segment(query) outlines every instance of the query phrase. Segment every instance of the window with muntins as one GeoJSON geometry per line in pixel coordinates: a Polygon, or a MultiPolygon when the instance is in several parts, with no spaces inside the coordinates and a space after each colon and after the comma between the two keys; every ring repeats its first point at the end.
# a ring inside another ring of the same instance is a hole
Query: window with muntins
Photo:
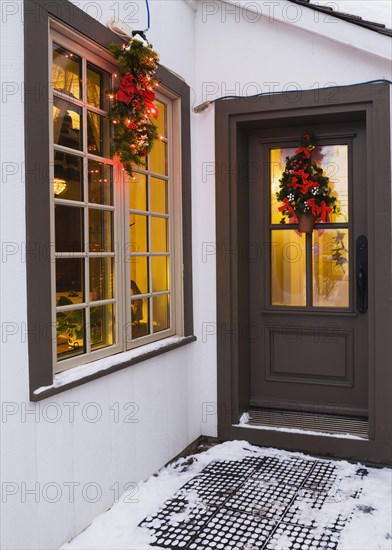
{"type": "Polygon", "coordinates": [[[174,334],[174,310],[175,298],[172,287],[174,277],[175,260],[173,249],[175,245],[173,222],[173,190],[170,157],[172,145],[169,139],[172,116],[172,105],[166,98],[154,101],[159,113],[157,124],[160,138],[156,143],[143,168],[135,170],[135,175],[131,178],[127,187],[129,191],[129,241],[131,248],[130,252],[129,273],[131,302],[130,307],[131,315],[128,334],[132,343],[142,338],[158,338],[161,334],[174,334]]]}
{"type": "Polygon", "coordinates": [[[158,92],[155,104],[158,110],[157,122],[159,137],[143,166],[136,169],[133,177],[128,176],[116,159],[111,159],[111,129],[107,114],[109,103],[108,91],[116,70],[107,54],[88,41],[76,43],[56,29],[51,32],[51,56],[50,61],[52,80],[50,128],[51,150],[50,174],[52,255],[52,316],[55,328],[53,352],[54,372],[58,372],[176,334],[182,335],[181,226],[179,141],[172,138],[179,129],[178,98],[168,90],[158,92]]]}

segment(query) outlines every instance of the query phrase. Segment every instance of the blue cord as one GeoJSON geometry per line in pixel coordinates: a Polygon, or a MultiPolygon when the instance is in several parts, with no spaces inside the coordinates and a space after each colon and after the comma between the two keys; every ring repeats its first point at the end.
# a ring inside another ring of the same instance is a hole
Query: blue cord
{"type": "Polygon", "coordinates": [[[148,0],[146,0],[147,17],[147,27],[146,31],[148,31],[150,28],[150,11],[149,4],[148,0]]]}

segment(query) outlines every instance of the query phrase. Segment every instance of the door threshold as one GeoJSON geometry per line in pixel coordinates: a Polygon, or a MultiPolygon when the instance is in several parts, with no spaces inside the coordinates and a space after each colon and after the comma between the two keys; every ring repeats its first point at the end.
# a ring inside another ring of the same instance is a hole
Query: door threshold
{"type": "Polygon", "coordinates": [[[241,419],[240,425],[244,427],[252,427],[262,429],[285,431],[306,432],[314,434],[342,437],[351,437],[363,439],[368,439],[368,434],[369,424],[367,418],[341,416],[325,414],[262,408],[251,408],[241,419]]]}

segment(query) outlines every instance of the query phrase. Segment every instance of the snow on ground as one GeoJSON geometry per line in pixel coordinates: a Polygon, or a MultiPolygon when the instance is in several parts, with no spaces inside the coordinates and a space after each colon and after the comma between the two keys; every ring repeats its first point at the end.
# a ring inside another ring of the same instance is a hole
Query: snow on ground
{"type": "MultiPolygon", "coordinates": [[[[378,469],[365,467],[369,474],[362,479],[354,473],[365,466],[358,464],[351,464],[345,461],[329,461],[311,457],[306,455],[267,448],[255,447],[244,441],[233,441],[218,445],[201,454],[193,455],[194,459],[181,459],[166,467],[146,481],[140,482],[136,503],[134,493],[124,493],[119,501],[107,512],[95,519],[92,525],[70,542],[62,546],[63,550],[91,549],[100,550],[143,550],[156,547],[149,546],[150,535],[147,529],[137,527],[144,518],[157,512],[160,506],[186,483],[214,460],[241,460],[247,456],[275,457],[281,460],[298,458],[313,461],[331,462],[335,466],[339,481],[330,493],[329,497],[321,510],[313,509],[304,499],[298,511],[302,523],[316,521],[320,532],[338,513],[350,515],[353,511],[353,519],[343,529],[338,550],[392,550],[392,471],[387,468],[378,469]],[[363,488],[357,499],[351,499],[351,495],[363,488]]],[[[201,506],[197,494],[188,494],[189,506],[177,517],[172,517],[171,521],[176,523],[186,520],[187,514],[195,506],[201,506]]],[[[284,536],[279,539],[276,549],[284,550],[290,548],[290,541],[284,536]]]]}

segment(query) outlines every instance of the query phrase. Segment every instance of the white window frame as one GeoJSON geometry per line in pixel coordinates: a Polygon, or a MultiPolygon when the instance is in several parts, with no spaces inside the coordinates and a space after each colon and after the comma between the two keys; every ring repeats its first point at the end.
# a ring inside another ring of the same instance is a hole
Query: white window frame
{"type": "MultiPolygon", "coordinates": [[[[56,312],[56,273],[55,260],[59,253],[55,254],[54,246],[51,246],[52,318],[53,370],[55,374],[148,344],[176,335],[184,336],[182,237],[181,143],[181,99],[169,90],[161,86],[156,98],[167,105],[168,139],[168,188],[170,275],[170,327],[165,330],[129,341],[129,328],[131,320],[130,265],[129,219],[129,177],[116,158],[110,159],[88,154],[85,150],[87,143],[87,109],[102,115],[103,111],[87,104],[85,89],[79,102],[72,97],[72,102],[83,108],[83,150],[75,152],[65,147],[55,146],[59,149],[82,158],[87,158],[113,166],[113,192],[115,276],[115,341],[111,346],[67,359],[57,361],[56,312]]],[[[109,52],[83,36],[54,20],[50,20],[49,45],[49,80],[51,84],[52,50],[53,42],[82,57],[83,68],[82,73],[84,89],[85,83],[87,60],[99,68],[112,74],[116,72],[116,67],[109,52]]],[[[49,90],[50,152],[50,183],[54,178],[54,153],[52,113],[54,96],[69,99],[67,94],[55,93],[51,85],[49,90]]],[[[52,243],[55,234],[54,203],[61,203],[61,199],[55,199],[50,184],[50,212],[52,243]]],[[[74,204],[85,208],[89,207],[87,191],[88,181],[85,173],[83,180],[84,200],[74,204]]],[[[83,252],[70,257],[88,257],[86,245],[88,226],[85,221],[84,230],[85,241],[83,252]]],[[[89,301],[89,289],[85,287],[85,301],[88,311],[89,301]]],[[[103,299],[96,305],[106,304],[103,299]]],[[[84,272],[84,280],[89,279],[84,272]]],[[[86,341],[89,333],[87,327],[86,341]]],[[[86,326],[89,319],[86,315],[86,326]]],[[[105,206],[105,210],[111,209],[105,206]]]]}
{"type": "MultiPolygon", "coordinates": [[[[148,177],[155,177],[166,180],[168,184],[168,214],[169,250],[167,255],[170,259],[170,308],[169,312],[170,318],[170,327],[157,333],[153,333],[136,339],[129,340],[129,331],[125,330],[126,349],[133,349],[141,345],[154,342],[174,335],[183,336],[183,310],[182,265],[182,222],[181,184],[180,133],[174,132],[172,128],[180,128],[181,123],[180,116],[180,100],[170,91],[160,87],[161,91],[156,93],[156,99],[166,105],[167,111],[167,124],[168,162],[168,173],[167,177],[147,169],[135,168],[134,172],[148,177]]],[[[129,206],[129,186],[131,182],[130,178],[125,173],[124,216],[128,216],[129,206]]],[[[152,292],[152,274],[150,269],[149,274],[149,293],[141,295],[145,297],[165,295],[169,292],[152,292]]],[[[126,314],[126,328],[131,325],[131,299],[130,292],[128,292],[126,314]]],[[[130,262],[126,261],[125,265],[126,269],[126,280],[130,282],[130,262]]],[[[124,226],[126,247],[129,243],[128,225],[125,221],[124,226]]],[[[162,256],[162,254],[149,251],[148,256],[162,256]]],[[[138,253],[130,252],[130,259],[137,257],[138,253]]],[[[151,234],[149,230],[148,240],[151,244],[151,234]]],[[[146,256],[142,251],[139,256],[146,256]]]]}

